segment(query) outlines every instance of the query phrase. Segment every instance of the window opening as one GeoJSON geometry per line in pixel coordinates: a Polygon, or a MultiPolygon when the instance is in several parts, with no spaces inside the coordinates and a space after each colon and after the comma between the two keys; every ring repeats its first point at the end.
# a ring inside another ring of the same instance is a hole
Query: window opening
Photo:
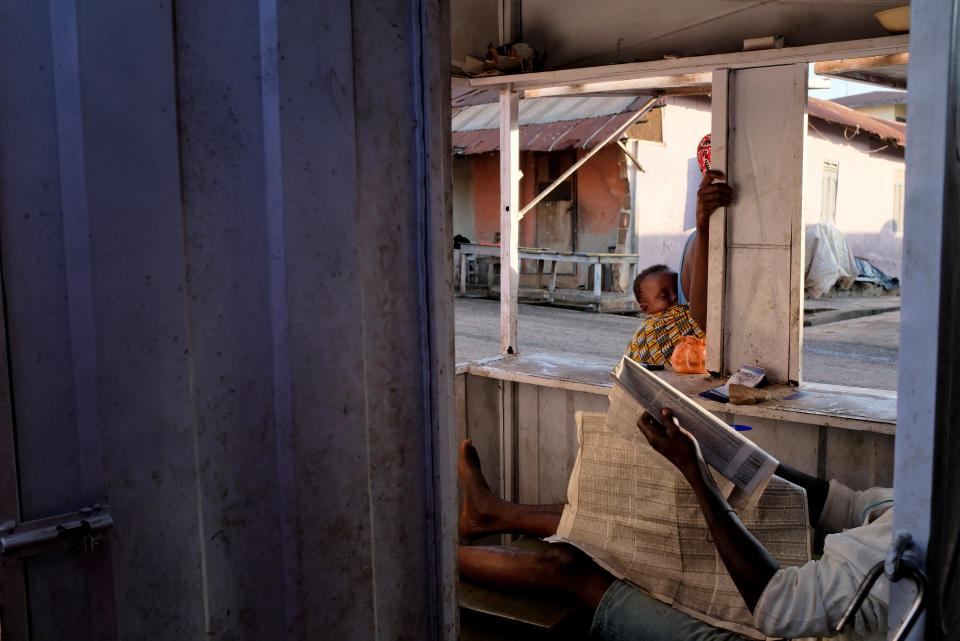
{"type": "Polygon", "coordinates": [[[836,201],[837,197],[839,165],[837,162],[825,161],[823,165],[821,195],[820,221],[829,223],[836,224],[836,201]]]}

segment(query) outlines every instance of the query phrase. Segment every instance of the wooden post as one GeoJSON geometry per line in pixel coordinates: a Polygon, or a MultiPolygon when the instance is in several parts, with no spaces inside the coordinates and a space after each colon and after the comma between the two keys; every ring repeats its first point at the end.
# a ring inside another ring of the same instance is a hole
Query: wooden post
{"type": "Polygon", "coordinates": [[[518,117],[519,95],[508,86],[500,92],[500,227],[501,231],[500,242],[501,251],[500,268],[501,312],[501,354],[518,354],[517,333],[519,263],[518,254],[519,170],[519,128],[518,117]]]}
{"type": "Polygon", "coordinates": [[[795,64],[717,72],[715,76],[712,151],[713,166],[725,171],[736,192],[728,216],[720,212],[711,219],[710,304],[708,311],[708,369],[726,375],[746,364],[764,367],[771,382],[800,382],[803,260],[802,197],[803,162],[806,132],[806,63],[795,64]],[[717,292],[724,292],[721,302],[716,300],[717,292]],[[716,256],[725,250],[725,259],[716,256]]]}
{"type": "MultiPolygon", "coordinates": [[[[708,259],[707,328],[707,345],[706,368],[716,376],[723,376],[729,371],[724,361],[723,338],[724,332],[725,271],[726,261],[726,208],[720,208],[710,218],[710,241],[708,259]]],[[[713,73],[711,142],[711,167],[726,173],[727,166],[728,85],[730,70],[718,70],[713,73]]]]}
{"type": "Polygon", "coordinates": [[[521,4],[520,0],[499,0],[498,24],[500,45],[506,45],[519,41],[521,37],[520,32],[520,14],[521,4]]]}
{"type": "MultiPolygon", "coordinates": [[[[908,530],[921,550],[925,549],[930,590],[926,598],[927,610],[907,639],[938,641],[955,638],[958,628],[955,608],[958,598],[956,543],[960,529],[960,508],[956,499],[960,481],[960,469],[956,463],[960,445],[956,428],[960,407],[958,368],[960,345],[957,329],[960,318],[960,267],[955,252],[960,234],[960,221],[956,213],[960,205],[960,128],[956,116],[960,111],[960,83],[956,71],[960,53],[960,45],[955,36],[960,10],[955,0],[947,2],[915,2],[911,7],[911,41],[908,102],[910,143],[906,150],[906,198],[904,219],[902,289],[898,384],[898,421],[895,447],[894,498],[897,506],[893,519],[893,531],[908,530]]],[[[892,582],[889,621],[891,629],[899,623],[915,596],[910,581],[892,582]]]]}

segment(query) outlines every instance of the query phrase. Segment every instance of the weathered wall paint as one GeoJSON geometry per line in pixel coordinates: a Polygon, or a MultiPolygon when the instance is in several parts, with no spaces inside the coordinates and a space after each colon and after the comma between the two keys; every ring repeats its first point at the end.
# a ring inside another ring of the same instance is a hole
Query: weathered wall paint
{"type": "Polygon", "coordinates": [[[472,169],[474,235],[469,237],[476,242],[485,243],[493,243],[498,236],[500,227],[499,162],[499,154],[486,154],[471,157],[472,169]]]}
{"type": "Polygon", "coordinates": [[[474,215],[472,179],[472,162],[471,158],[454,157],[452,163],[452,200],[453,222],[453,233],[465,236],[471,240],[475,240],[474,215]]]}
{"type": "MultiPolygon", "coordinates": [[[[616,231],[619,225],[619,215],[625,208],[629,210],[629,185],[626,179],[626,157],[618,147],[612,143],[600,151],[578,170],[577,179],[579,226],[579,233],[585,237],[600,236],[607,239],[602,248],[588,246],[582,243],[578,248],[582,251],[607,251],[607,246],[616,246],[616,231]]],[[[588,152],[578,149],[577,160],[581,158],[588,152]]]]}

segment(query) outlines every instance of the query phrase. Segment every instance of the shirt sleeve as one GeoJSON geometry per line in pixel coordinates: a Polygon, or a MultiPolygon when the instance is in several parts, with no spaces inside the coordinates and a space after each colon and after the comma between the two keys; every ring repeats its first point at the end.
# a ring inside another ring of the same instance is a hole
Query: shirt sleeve
{"type": "MultiPolygon", "coordinates": [[[[810,637],[833,636],[836,625],[863,578],[876,563],[883,561],[886,548],[890,540],[892,518],[884,518],[876,523],[826,537],[824,557],[801,566],[782,568],[771,579],[761,596],[754,611],[754,625],[770,637],[810,637]]],[[[855,616],[853,623],[841,637],[852,639],[885,639],[889,594],[889,583],[885,576],[881,576],[855,616]]]]}
{"type": "Polygon", "coordinates": [[[861,491],[855,491],[835,480],[830,480],[829,489],[820,518],[815,527],[829,533],[839,532],[871,522],[882,514],[893,505],[893,491],[889,488],[872,488],[861,491]]]}

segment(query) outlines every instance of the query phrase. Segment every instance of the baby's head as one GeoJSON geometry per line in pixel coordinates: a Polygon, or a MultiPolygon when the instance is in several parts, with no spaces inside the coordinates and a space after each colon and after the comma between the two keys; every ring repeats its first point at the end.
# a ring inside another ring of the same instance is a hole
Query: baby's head
{"type": "Polygon", "coordinates": [[[667,310],[678,303],[678,278],[677,273],[665,265],[658,264],[649,267],[640,272],[634,281],[633,286],[634,293],[641,310],[646,314],[654,314],[667,310]]]}

